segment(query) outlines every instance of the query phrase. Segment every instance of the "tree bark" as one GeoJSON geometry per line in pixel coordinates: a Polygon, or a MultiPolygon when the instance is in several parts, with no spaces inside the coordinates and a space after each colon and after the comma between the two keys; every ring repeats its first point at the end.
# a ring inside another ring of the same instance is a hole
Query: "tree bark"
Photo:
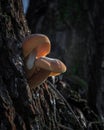
{"type": "Polygon", "coordinates": [[[104,120],[103,118],[104,116],[104,107],[103,98],[104,86],[103,81],[102,79],[104,78],[103,67],[104,56],[103,49],[104,51],[104,46],[103,41],[104,43],[104,36],[103,38],[104,32],[103,30],[104,28],[103,22],[104,18],[103,14],[104,6],[104,2],[102,0],[100,1],[93,0],[92,3],[88,1],[88,5],[87,12],[91,29],[92,30],[91,32],[93,35],[91,42],[92,41],[92,42],[87,43],[88,47],[88,77],[89,75],[88,81],[89,87],[88,96],[88,100],[90,105],[93,110],[99,114],[102,120],[104,120]]]}
{"type": "Polygon", "coordinates": [[[1,29],[0,36],[0,130],[30,130],[34,129],[39,130],[55,130],[68,129],[72,128],[73,129],[77,128],[82,129],[82,126],[81,126],[79,121],[74,114],[71,115],[70,112],[73,113],[69,106],[66,102],[64,98],[60,98],[60,94],[55,92],[55,91],[49,83],[44,83],[36,88],[31,90],[29,87],[28,83],[24,69],[24,59],[22,53],[22,42],[25,36],[30,35],[29,30],[26,24],[26,22],[23,13],[21,0],[7,0],[5,1],[1,0],[0,3],[0,31],[1,29]],[[67,120],[69,116],[73,119],[71,120],[67,120]],[[73,125],[73,120],[75,120],[75,121],[73,125]],[[68,115],[66,116],[63,115],[68,115]]]}
{"type": "Polygon", "coordinates": [[[32,129],[39,130],[76,130],[74,129],[83,130],[87,128],[100,130],[100,128],[95,121],[98,121],[98,117],[88,108],[86,101],[81,100],[79,96],[73,98],[69,89],[66,99],[63,97],[55,87],[61,87],[63,91],[64,86],[61,80],[54,84],[56,85],[51,84],[51,82],[47,80],[42,84],[34,89],[30,89],[26,76],[24,68],[24,58],[22,52],[22,42],[27,35],[30,35],[30,32],[27,26],[23,13],[21,0],[1,0],[0,3],[0,59],[0,130],[34,130],[32,129]],[[94,126],[90,125],[91,121],[96,124],[94,126]]]}
{"type": "Polygon", "coordinates": [[[31,96],[28,88],[26,79],[25,74],[23,67],[22,45],[22,41],[25,36],[28,35],[29,31],[27,26],[26,23],[23,13],[21,0],[15,1],[17,0],[7,0],[5,1],[1,0],[0,3],[0,50],[0,129],[2,130],[9,129],[13,130],[18,129],[25,129],[28,127],[26,122],[27,122],[24,115],[22,113],[26,112],[29,106],[30,105],[26,105],[29,101],[31,98],[31,96]],[[26,108],[26,109],[23,108],[27,107],[26,108]]]}

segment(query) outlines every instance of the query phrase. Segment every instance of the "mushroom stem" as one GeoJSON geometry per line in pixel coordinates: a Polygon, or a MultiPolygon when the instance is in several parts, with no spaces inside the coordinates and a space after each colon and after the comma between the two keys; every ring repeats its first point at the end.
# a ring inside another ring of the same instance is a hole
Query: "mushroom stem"
{"type": "Polygon", "coordinates": [[[35,60],[36,60],[36,54],[34,50],[30,53],[30,54],[26,59],[26,65],[27,69],[31,70],[33,68],[35,60]]]}

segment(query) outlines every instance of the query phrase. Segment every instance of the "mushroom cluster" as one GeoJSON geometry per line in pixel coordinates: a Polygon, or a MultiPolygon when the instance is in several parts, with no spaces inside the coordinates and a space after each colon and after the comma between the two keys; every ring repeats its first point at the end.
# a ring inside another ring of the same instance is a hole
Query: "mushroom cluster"
{"type": "Polygon", "coordinates": [[[24,57],[25,65],[26,72],[29,84],[30,87],[33,88],[37,86],[38,85],[39,85],[50,76],[55,76],[60,74],[66,71],[66,67],[65,64],[58,59],[50,58],[46,57],[50,52],[51,46],[49,38],[45,35],[41,34],[33,34],[28,37],[27,36],[23,42],[23,53],[24,57]]]}

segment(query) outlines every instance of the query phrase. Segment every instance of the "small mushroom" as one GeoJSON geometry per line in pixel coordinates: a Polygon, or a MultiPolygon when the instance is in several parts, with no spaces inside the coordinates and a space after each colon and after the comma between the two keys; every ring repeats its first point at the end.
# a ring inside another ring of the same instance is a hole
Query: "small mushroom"
{"type": "Polygon", "coordinates": [[[51,46],[49,38],[45,35],[41,34],[33,34],[25,38],[25,41],[24,39],[22,47],[23,49],[23,53],[25,60],[24,58],[25,63],[25,67],[28,79],[33,75],[33,74],[35,70],[35,74],[37,71],[37,67],[34,71],[34,63],[36,59],[42,56],[45,56],[49,54],[51,46]]]}
{"type": "Polygon", "coordinates": [[[37,57],[46,56],[50,51],[50,49],[51,47],[49,38],[45,35],[41,34],[33,34],[29,36],[24,40],[23,45],[23,51],[24,57],[28,56],[32,51],[32,50],[36,50],[35,51],[37,57]]]}
{"type": "Polygon", "coordinates": [[[34,72],[32,76],[30,77],[29,82],[30,86],[33,87],[34,87],[42,83],[42,81],[43,81],[49,77],[50,76],[55,76],[65,72],[66,71],[66,67],[63,62],[62,63],[59,59],[55,59],[46,57],[42,57],[38,58],[35,62],[34,67],[33,71],[34,69],[34,72]],[[39,69],[37,73],[36,71],[36,68],[39,69]]]}
{"type": "Polygon", "coordinates": [[[45,56],[49,54],[51,46],[50,43],[50,41],[47,36],[40,34],[35,34],[33,35],[32,35],[26,38],[23,43],[23,54],[25,58],[25,65],[27,76],[29,83],[30,87],[32,88],[40,84],[50,76],[55,76],[66,71],[66,67],[60,60],[46,57],[45,56]]]}
{"type": "Polygon", "coordinates": [[[40,57],[43,56],[47,56],[45,55],[49,54],[50,50],[51,47],[49,38],[47,36],[40,34],[33,34],[31,35],[24,40],[23,43],[23,54],[26,60],[24,61],[26,61],[26,65],[28,69],[31,69],[33,66],[35,59],[40,57]]]}

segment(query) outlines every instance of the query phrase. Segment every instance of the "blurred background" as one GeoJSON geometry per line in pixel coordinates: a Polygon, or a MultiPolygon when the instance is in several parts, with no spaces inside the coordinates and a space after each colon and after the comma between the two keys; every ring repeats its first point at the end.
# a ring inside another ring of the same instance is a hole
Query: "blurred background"
{"type": "Polygon", "coordinates": [[[66,64],[67,68],[67,72],[62,75],[61,76],[66,83],[71,85],[71,89],[72,89],[80,93],[82,97],[88,99],[89,104],[93,109],[94,110],[101,114],[101,117],[103,117],[104,111],[104,106],[103,102],[104,98],[104,80],[103,82],[104,76],[104,32],[104,1],[102,0],[91,0],[93,1],[87,0],[83,0],[85,1],[79,0],[27,0],[23,0],[24,11],[27,21],[29,27],[31,31],[31,33],[42,33],[48,36],[51,42],[52,46],[51,52],[49,56],[52,57],[57,58],[61,60],[66,64]]]}

